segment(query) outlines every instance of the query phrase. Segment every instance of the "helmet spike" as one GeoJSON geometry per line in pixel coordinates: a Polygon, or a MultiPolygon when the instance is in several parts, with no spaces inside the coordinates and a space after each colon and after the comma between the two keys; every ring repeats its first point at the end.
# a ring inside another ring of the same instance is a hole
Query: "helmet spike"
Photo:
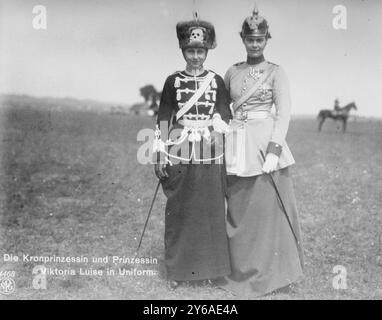
{"type": "Polygon", "coordinates": [[[259,12],[256,2],[254,4],[254,8],[252,14],[252,16],[257,17],[259,12]]]}

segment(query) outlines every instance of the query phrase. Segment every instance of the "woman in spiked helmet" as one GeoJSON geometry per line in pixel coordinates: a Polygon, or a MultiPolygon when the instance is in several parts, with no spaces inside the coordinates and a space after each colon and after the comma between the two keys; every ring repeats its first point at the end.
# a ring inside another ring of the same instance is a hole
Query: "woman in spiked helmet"
{"type": "Polygon", "coordinates": [[[252,14],[244,20],[240,34],[247,54],[246,61],[238,63],[229,68],[224,78],[232,103],[233,119],[231,123],[232,133],[227,137],[226,144],[228,204],[227,227],[231,258],[232,274],[225,278],[224,287],[241,296],[253,296],[265,294],[289,285],[299,279],[302,274],[303,260],[300,237],[300,231],[294,193],[289,168],[295,162],[285,140],[289,124],[291,103],[287,77],[280,66],[265,60],[263,53],[268,41],[271,37],[267,20],[259,14],[256,6],[252,14]],[[271,116],[271,108],[275,107],[275,116],[271,116]]]}
{"type": "Polygon", "coordinates": [[[229,128],[227,123],[231,117],[228,101],[228,96],[223,79],[217,74],[204,68],[208,50],[216,48],[215,30],[211,23],[199,20],[195,13],[193,21],[179,22],[176,27],[177,36],[186,64],[185,70],[176,72],[166,78],[158,111],[156,135],[153,148],[156,156],[155,173],[161,181],[163,190],[167,198],[165,213],[165,262],[168,279],[171,287],[176,287],[180,281],[204,280],[217,278],[231,273],[225,222],[225,170],[223,156],[223,135],[229,128]]]}

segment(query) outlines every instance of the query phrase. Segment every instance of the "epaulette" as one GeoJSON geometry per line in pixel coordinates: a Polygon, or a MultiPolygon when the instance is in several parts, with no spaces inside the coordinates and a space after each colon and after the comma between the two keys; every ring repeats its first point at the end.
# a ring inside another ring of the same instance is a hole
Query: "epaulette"
{"type": "Polygon", "coordinates": [[[268,64],[269,64],[277,66],[280,66],[278,64],[268,61],[267,60],[268,64]]]}
{"type": "Polygon", "coordinates": [[[237,66],[241,65],[245,63],[245,61],[241,61],[243,62],[239,62],[233,65],[233,66],[237,66]]]}

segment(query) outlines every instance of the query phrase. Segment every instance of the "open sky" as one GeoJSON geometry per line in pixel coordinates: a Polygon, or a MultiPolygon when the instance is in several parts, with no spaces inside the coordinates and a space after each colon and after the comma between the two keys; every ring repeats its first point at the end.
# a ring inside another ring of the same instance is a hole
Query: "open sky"
{"type": "MultiPolygon", "coordinates": [[[[213,23],[216,27],[218,47],[210,51],[205,65],[223,76],[229,66],[246,58],[245,51],[238,33],[245,17],[251,14],[254,0],[112,0],[108,1],[88,0],[0,0],[0,92],[62,97],[67,96],[125,103],[140,102],[139,87],[151,83],[160,91],[166,77],[175,71],[183,69],[185,65],[176,37],[175,26],[178,21],[192,19],[192,11],[196,6],[200,17],[213,23]],[[35,30],[32,25],[34,5],[44,5],[47,10],[47,30],[35,30]]],[[[339,98],[341,106],[355,100],[359,110],[356,114],[382,117],[382,0],[257,0],[261,15],[267,18],[272,36],[265,51],[265,58],[283,66],[290,80],[294,114],[316,114],[320,108],[332,108],[335,97],[339,98]],[[332,22],[336,15],[332,11],[336,5],[343,5],[347,11],[347,28],[338,30],[333,27],[332,22]]]]}

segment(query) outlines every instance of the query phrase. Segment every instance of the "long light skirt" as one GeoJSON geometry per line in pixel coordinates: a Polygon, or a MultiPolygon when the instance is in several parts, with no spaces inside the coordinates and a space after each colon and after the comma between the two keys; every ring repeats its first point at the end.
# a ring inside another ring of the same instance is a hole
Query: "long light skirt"
{"type": "Polygon", "coordinates": [[[268,175],[261,175],[249,177],[228,176],[228,201],[227,224],[231,261],[232,274],[225,278],[224,287],[240,297],[245,298],[260,296],[286,286],[296,281],[302,276],[303,256],[301,247],[300,230],[293,187],[288,168],[284,168],[274,173],[274,179],[289,217],[290,222],[297,237],[299,246],[296,242],[270,179],[268,175]]]}

